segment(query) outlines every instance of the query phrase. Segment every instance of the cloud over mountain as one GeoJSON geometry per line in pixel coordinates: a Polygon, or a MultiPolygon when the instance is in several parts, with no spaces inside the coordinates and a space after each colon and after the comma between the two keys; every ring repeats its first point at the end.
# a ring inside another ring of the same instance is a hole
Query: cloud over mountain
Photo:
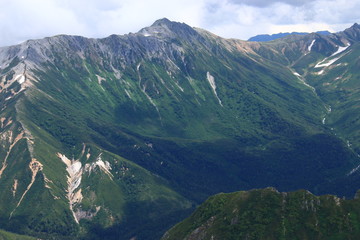
{"type": "Polygon", "coordinates": [[[0,46],[11,45],[33,38],[40,38],[60,34],[73,34],[91,37],[103,37],[113,34],[124,34],[130,32],[134,32],[160,18],[165,17],[175,21],[184,22],[192,26],[204,28],[214,32],[220,36],[244,39],[257,34],[293,31],[312,31],[323,30],[338,31],[360,20],[355,10],[360,8],[360,1],[330,0],[317,0],[313,1],[305,0],[277,0],[273,1],[257,0],[228,0],[224,1],[216,0],[183,1],[177,0],[168,1],[162,0],[147,1],[143,0],[136,0],[132,1],[126,0],[117,1],[111,0],[91,0],[87,1],[81,0],[76,1],[62,0],[36,0],[32,1],[20,0],[7,1],[0,0],[1,7],[0,12],[0,46]]]}

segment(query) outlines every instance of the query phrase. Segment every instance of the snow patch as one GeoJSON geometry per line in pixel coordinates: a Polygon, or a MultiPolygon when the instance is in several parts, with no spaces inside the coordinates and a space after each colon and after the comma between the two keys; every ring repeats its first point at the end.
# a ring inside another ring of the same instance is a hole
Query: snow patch
{"type": "Polygon", "coordinates": [[[317,75],[322,75],[324,72],[324,70],[320,70],[322,71],[317,72],[317,75]]]}
{"type": "Polygon", "coordinates": [[[207,73],[207,79],[215,95],[218,100],[220,105],[223,106],[221,101],[218,96],[216,90],[216,86],[215,79],[208,71],[207,73]]]}
{"type": "Polygon", "coordinates": [[[96,165],[99,166],[102,171],[103,171],[112,179],[113,176],[111,172],[109,171],[112,169],[110,163],[107,161],[104,162],[100,157],[99,158],[96,162],[96,165]]]}
{"type": "Polygon", "coordinates": [[[18,81],[19,84],[21,84],[25,82],[25,76],[22,74],[20,74],[15,77],[15,81],[18,81]]]}
{"type": "Polygon", "coordinates": [[[326,58],[322,61],[316,64],[315,67],[316,68],[327,67],[331,65],[339,59],[341,58],[339,57],[337,58],[332,59],[328,61],[326,60],[329,58],[326,58]],[[328,62],[325,62],[326,61],[328,62]]]}
{"type": "Polygon", "coordinates": [[[308,51],[310,52],[311,51],[313,46],[316,41],[315,38],[314,41],[313,39],[311,43],[308,47],[308,51]]]}
{"type": "Polygon", "coordinates": [[[128,89],[124,89],[127,96],[131,99],[132,99],[131,95],[130,94],[127,90],[128,89]]]}
{"type": "Polygon", "coordinates": [[[94,171],[96,167],[100,167],[98,168],[104,172],[104,173],[108,175],[111,180],[113,178],[113,174],[109,171],[112,169],[111,164],[107,161],[103,161],[101,157],[102,154],[100,153],[96,160],[96,162],[89,164],[85,164],[85,165],[84,169],[86,170],[84,171],[89,173],[89,175],[94,171]]]}
{"type": "Polygon", "coordinates": [[[325,125],[326,123],[326,116],[331,113],[332,109],[331,106],[326,106],[325,104],[324,108],[325,107],[327,111],[327,115],[326,113],[322,120],[322,124],[325,125]]]}
{"type": "Polygon", "coordinates": [[[346,43],[348,44],[344,47],[339,46],[337,51],[333,53],[330,57],[334,56],[345,51],[347,48],[351,46],[351,44],[350,43],[346,43]]]}
{"type": "MultiPolygon", "coordinates": [[[[340,59],[340,57],[334,58],[330,60],[328,60],[328,59],[345,51],[350,45],[349,43],[344,47],[339,47],[337,51],[332,54],[331,56],[324,59],[318,63],[316,64],[314,68],[328,67],[329,66],[336,62],[336,61],[340,59]]],[[[321,71],[321,74],[319,71],[318,75],[320,75],[324,72],[321,71]]]]}
{"type": "Polygon", "coordinates": [[[298,73],[294,71],[293,72],[293,73],[303,84],[311,89],[314,93],[316,92],[314,87],[313,87],[307,83],[305,81],[302,76],[298,73]]]}
{"type": "Polygon", "coordinates": [[[298,77],[302,77],[301,76],[299,73],[295,72],[293,72],[294,75],[298,77]]]}

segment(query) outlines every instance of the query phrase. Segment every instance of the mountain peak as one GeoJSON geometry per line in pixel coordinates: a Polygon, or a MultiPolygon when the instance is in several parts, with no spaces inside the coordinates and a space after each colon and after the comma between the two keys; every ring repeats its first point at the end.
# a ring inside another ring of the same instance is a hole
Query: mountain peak
{"type": "Polygon", "coordinates": [[[358,23],[354,23],[350,28],[360,28],[360,25],[358,23]]]}
{"type": "Polygon", "coordinates": [[[149,27],[152,28],[167,28],[168,30],[176,32],[179,31],[186,29],[194,29],[188,25],[187,24],[174,21],[172,21],[166,18],[162,18],[162,19],[157,20],[149,27]]]}
{"type": "Polygon", "coordinates": [[[353,25],[342,32],[340,32],[340,34],[352,40],[353,41],[359,41],[360,39],[360,25],[356,23],[353,24],[353,25]]]}
{"type": "Polygon", "coordinates": [[[171,21],[167,18],[161,18],[163,19],[159,19],[154,22],[151,26],[156,26],[167,25],[172,23],[172,21],[171,21]]]}
{"type": "Polygon", "coordinates": [[[178,22],[172,21],[166,18],[162,18],[162,19],[157,20],[149,27],[147,27],[142,29],[137,33],[139,33],[147,37],[152,36],[163,38],[169,38],[167,37],[173,38],[177,36],[185,39],[189,39],[189,36],[192,36],[197,34],[197,33],[193,28],[188,25],[187,24],[178,22]]]}

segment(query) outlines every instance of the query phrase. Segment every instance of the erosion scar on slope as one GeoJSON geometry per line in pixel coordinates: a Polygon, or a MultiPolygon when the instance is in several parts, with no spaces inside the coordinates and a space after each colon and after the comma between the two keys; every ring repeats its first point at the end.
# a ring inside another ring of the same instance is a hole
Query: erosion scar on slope
{"type": "MultiPolygon", "coordinates": [[[[24,134],[24,132],[21,132],[14,140],[9,147],[9,148],[2,164],[2,168],[0,170],[0,178],[1,178],[3,173],[7,166],[7,160],[13,148],[19,140],[23,138],[24,134]]],[[[11,143],[12,137],[12,132],[10,132],[10,136],[9,138],[11,143]]]]}
{"type": "Polygon", "coordinates": [[[21,197],[17,205],[14,209],[10,214],[9,220],[11,218],[14,212],[18,207],[21,203],[25,196],[32,186],[35,181],[37,175],[39,171],[40,171],[43,169],[43,165],[38,161],[34,158],[32,158],[31,163],[30,161],[29,167],[32,173],[32,177],[30,182],[25,191],[21,197]]]}

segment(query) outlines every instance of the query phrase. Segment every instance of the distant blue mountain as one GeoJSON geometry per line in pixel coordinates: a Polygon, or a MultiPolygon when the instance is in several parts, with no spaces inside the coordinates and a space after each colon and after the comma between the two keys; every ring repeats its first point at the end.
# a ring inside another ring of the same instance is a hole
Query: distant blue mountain
{"type": "MultiPolygon", "coordinates": [[[[270,34],[265,34],[257,35],[248,39],[248,41],[262,42],[275,40],[276,39],[284,37],[290,35],[305,35],[310,33],[304,32],[294,32],[290,33],[288,32],[286,33],[280,33],[269,35],[270,34]]],[[[317,33],[323,35],[327,35],[332,34],[328,31],[319,31],[315,33],[317,33]]]]}

